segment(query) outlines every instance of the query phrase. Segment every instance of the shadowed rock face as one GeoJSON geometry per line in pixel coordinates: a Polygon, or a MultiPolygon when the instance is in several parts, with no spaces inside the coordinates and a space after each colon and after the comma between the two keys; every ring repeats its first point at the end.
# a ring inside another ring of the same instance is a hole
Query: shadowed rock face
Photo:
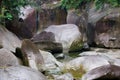
{"type": "Polygon", "coordinates": [[[43,4],[44,5],[38,6],[36,7],[41,7],[40,10],[37,10],[39,11],[37,15],[37,11],[35,9],[30,7],[31,6],[26,6],[26,8],[20,11],[25,14],[21,17],[20,15],[19,18],[17,16],[14,20],[10,21],[7,21],[6,24],[7,28],[21,38],[25,38],[30,39],[37,31],[41,31],[40,32],[48,26],[50,25],[57,24],[65,24],[66,22],[66,10],[62,9],[58,3],[57,5],[58,0],[43,0],[43,2],[47,2],[43,4]],[[54,4],[54,1],[55,1],[56,4],[54,4]],[[45,4],[45,8],[44,6],[45,4]],[[49,8],[46,8],[47,7],[49,8]]]}
{"type": "MultiPolygon", "coordinates": [[[[24,13],[18,16],[20,17],[14,17],[16,18],[11,21],[7,21],[6,24],[7,29],[8,29],[17,35],[18,37],[23,38],[31,38],[36,31],[36,13],[34,9],[35,8],[33,8],[29,6],[24,7],[26,8],[21,8],[21,11],[19,12],[24,13]]],[[[14,16],[16,16],[15,14],[14,16]]]]}
{"type": "MultiPolygon", "coordinates": [[[[91,39],[95,41],[97,45],[103,46],[109,48],[120,48],[120,42],[119,44],[120,40],[120,35],[119,37],[120,31],[120,27],[119,29],[120,23],[120,8],[112,8],[112,9],[107,6],[101,11],[95,11],[94,9],[90,9],[89,14],[89,20],[88,18],[89,23],[92,23],[93,25],[94,26],[92,31],[94,31],[96,32],[89,35],[91,37],[93,35],[95,36],[94,39],[91,39]]],[[[88,30],[89,32],[89,29],[88,30]]]]}
{"type": "Polygon", "coordinates": [[[84,75],[86,76],[83,76],[82,80],[120,80],[120,66],[112,65],[103,65],[105,66],[101,66],[94,69],[90,71],[86,74],[84,75]]]}
{"type": "Polygon", "coordinates": [[[87,23],[88,18],[88,14],[86,12],[82,12],[79,10],[68,10],[67,19],[66,20],[67,24],[74,24],[78,26],[81,33],[82,33],[81,37],[82,35],[83,41],[86,41],[87,36],[86,35],[86,31],[87,25],[88,21],[87,23]]]}
{"type": "Polygon", "coordinates": [[[118,18],[119,20],[120,17],[116,18],[115,19],[115,20],[111,20],[109,19],[105,20],[103,19],[98,22],[97,23],[96,28],[95,26],[96,34],[96,42],[98,45],[102,45],[109,48],[120,48],[120,42],[119,44],[120,40],[120,36],[119,33],[120,35],[120,30],[119,25],[120,27],[120,21],[117,21],[118,18]]]}
{"type": "Polygon", "coordinates": [[[51,32],[42,31],[41,33],[37,34],[34,36],[33,37],[31,40],[34,42],[47,41],[55,41],[55,35],[51,32]]]}
{"type": "Polygon", "coordinates": [[[36,69],[40,69],[40,68],[44,62],[43,59],[43,58],[40,52],[39,53],[39,49],[35,46],[37,45],[33,44],[30,40],[24,39],[26,40],[23,40],[21,49],[23,54],[24,62],[24,64],[30,66],[32,68],[36,69]]]}
{"type": "Polygon", "coordinates": [[[49,41],[38,41],[40,42],[35,42],[36,45],[39,49],[47,51],[53,53],[61,53],[63,50],[62,44],[60,43],[49,41]]]}
{"type": "Polygon", "coordinates": [[[63,48],[63,51],[67,51],[66,52],[69,50],[70,46],[73,46],[71,45],[73,42],[77,42],[81,41],[81,34],[77,26],[73,24],[64,24],[60,25],[52,25],[47,27],[49,28],[47,28],[39,34],[35,35],[31,40],[36,43],[39,47],[40,49],[46,48],[45,47],[48,49],[53,49],[55,50],[56,48],[57,52],[59,50],[60,52],[63,48]],[[41,45],[44,45],[43,48],[42,47],[41,45]],[[47,45],[48,44],[50,45],[47,45]]]}
{"type": "Polygon", "coordinates": [[[53,8],[49,6],[49,5],[53,5],[51,4],[47,5],[46,4],[46,7],[43,7],[41,11],[39,17],[40,15],[40,20],[39,24],[40,24],[38,31],[44,30],[46,28],[51,25],[56,25],[65,24],[66,22],[66,17],[67,15],[66,10],[63,9],[58,6],[59,7],[53,7],[53,8]],[[49,8],[46,8],[47,6],[49,8]]]}
{"type": "Polygon", "coordinates": [[[78,28],[79,27],[73,24],[64,24],[62,25],[52,25],[45,29],[46,32],[50,32],[54,33],[55,37],[55,42],[61,43],[65,52],[66,49],[66,51],[69,50],[70,47],[73,42],[79,40],[77,41],[81,40],[81,33],[78,28]]]}
{"type": "Polygon", "coordinates": [[[59,43],[55,42],[55,34],[54,34],[51,32],[42,31],[41,33],[37,34],[30,40],[34,41],[32,42],[36,44],[38,48],[42,50],[46,50],[53,53],[57,53],[62,52],[62,50],[63,48],[61,43],[59,43]]]}

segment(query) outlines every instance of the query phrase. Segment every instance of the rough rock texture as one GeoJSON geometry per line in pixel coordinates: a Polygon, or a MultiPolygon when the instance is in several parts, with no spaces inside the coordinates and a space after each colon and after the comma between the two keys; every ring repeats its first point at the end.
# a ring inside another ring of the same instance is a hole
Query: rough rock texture
{"type": "Polygon", "coordinates": [[[118,49],[110,49],[98,48],[94,48],[96,49],[92,49],[92,51],[88,51],[80,53],[79,55],[82,56],[97,55],[100,55],[105,57],[106,55],[106,59],[108,56],[108,58],[113,59],[119,59],[120,57],[120,50],[118,49]]]}
{"type": "Polygon", "coordinates": [[[82,77],[82,75],[91,70],[100,66],[106,65],[110,63],[108,62],[107,58],[97,55],[94,56],[85,56],[76,58],[72,60],[70,60],[70,61],[65,63],[63,71],[72,73],[72,74],[76,80],[77,79],[78,79],[82,77]]]}
{"type": "Polygon", "coordinates": [[[0,80],[47,80],[47,78],[41,73],[40,72],[30,68],[22,66],[10,66],[8,67],[0,68],[0,80]]]}
{"type": "Polygon", "coordinates": [[[29,66],[34,69],[40,70],[40,69],[42,66],[44,62],[43,58],[40,52],[39,53],[39,49],[35,46],[37,45],[33,44],[30,40],[24,39],[26,40],[23,40],[21,49],[23,54],[24,62],[25,65],[29,66]]]}
{"type": "Polygon", "coordinates": [[[65,24],[63,25],[53,25],[49,26],[46,30],[45,28],[45,31],[54,33],[55,37],[55,41],[61,43],[62,43],[63,47],[64,51],[65,50],[69,49],[73,41],[79,40],[81,36],[81,34],[77,26],[73,24],[65,24]]]}
{"type": "MultiPolygon", "coordinates": [[[[38,33],[39,37],[40,35],[39,39],[43,38],[43,36],[40,36],[41,35],[44,33],[47,33],[47,36],[50,36],[48,37],[44,36],[44,39],[43,41],[47,41],[48,40],[53,42],[54,44],[54,42],[61,43],[63,47],[63,52],[64,50],[68,51],[71,45],[72,46],[71,44],[74,42],[75,43],[77,41],[81,41],[81,34],[77,26],[73,24],[65,24],[61,25],[52,25],[47,27],[49,28],[47,28],[42,32],[39,34],[38,33]],[[48,33],[51,33],[51,35],[49,34],[48,33]],[[53,35],[52,34],[54,34],[54,38],[53,35]],[[55,41],[52,41],[53,40],[55,41]]],[[[32,38],[33,42],[34,40],[34,39],[38,38],[37,37],[38,36],[32,38]]],[[[34,42],[38,42],[41,40],[38,40],[34,42]]],[[[58,46],[60,45],[56,46],[59,48],[58,46]]]]}
{"type": "Polygon", "coordinates": [[[97,37],[96,35],[96,42],[98,45],[102,45],[109,48],[120,48],[120,42],[119,44],[120,40],[120,35],[119,37],[120,31],[120,27],[119,29],[120,23],[120,9],[112,9],[111,12],[112,13],[110,13],[97,22],[95,28],[97,37]]]}
{"type": "Polygon", "coordinates": [[[62,44],[60,43],[55,42],[55,35],[51,32],[42,31],[42,32],[33,36],[31,40],[34,42],[32,43],[35,43],[39,49],[48,51],[53,53],[57,53],[62,52],[62,44]]]}
{"type": "Polygon", "coordinates": [[[39,31],[40,31],[46,28],[51,25],[56,25],[65,24],[66,22],[66,18],[67,14],[66,10],[62,9],[60,6],[60,2],[54,2],[56,3],[52,2],[54,3],[43,4],[42,6],[42,10],[40,12],[40,16],[39,14],[40,18],[40,22],[39,25],[40,23],[39,31]]]}
{"type": "Polygon", "coordinates": [[[57,24],[62,24],[66,23],[66,14],[67,14],[65,10],[61,8],[60,7],[60,3],[57,1],[54,2],[53,0],[51,3],[45,3],[40,6],[36,6],[38,7],[36,8],[39,8],[39,9],[38,12],[33,8],[29,6],[24,7],[26,8],[21,8],[21,12],[25,14],[23,15],[24,14],[19,15],[19,19],[18,17],[12,21],[7,21],[6,24],[7,28],[13,32],[18,36],[21,38],[31,38],[37,31],[40,32],[48,26],[50,25],[57,24]],[[40,8],[39,7],[42,7],[40,8]]]}
{"type": "Polygon", "coordinates": [[[56,77],[55,80],[74,80],[73,76],[69,73],[67,73],[56,77]]]}
{"type": "Polygon", "coordinates": [[[79,10],[70,9],[72,10],[68,10],[67,16],[66,20],[67,24],[74,24],[78,26],[81,33],[82,33],[81,37],[82,35],[82,40],[85,41],[86,41],[87,37],[88,36],[84,36],[86,35],[86,31],[85,31],[87,27],[88,19],[88,14],[79,10]]]}
{"type": "Polygon", "coordinates": [[[0,68],[3,67],[9,66],[13,66],[20,65],[19,61],[15,55],[8,50],[3,48],[1,49],[0,50],[0,68]]]}
{"type": "Polygon", "coordinates": [[[50,52],[39,50],[42,56],[43,56],[44,62],[45,63],[43,69],[49,71],[55,71],[58,67],[59,69],[64,66],[63,65],[61,62],[57,61],[57,60],[50,52]]]}
{"type": "Polygon", "coordinates": [[[6,29],[4,26],[0,25],[0,47],[2,47],[10,51],[15,52],[15,50],[18,46],[20,49],[21,45],[21,42],[17,36],[6,29]]]}
{"type": "Polygon", "coordinates": [[[120,66],[112,65],[103,65],[105,66],[101,66],[94,69],[85,74],[82,78],[82,80],[120,80],[120,76],[119,78],[120,74],[120,66]]]}
{"type": "MultiPolygon", "coordinates": [[[[97,43],[96,44],[100,46],[100,47],[115,48],[120,48],[119,43],[120,41],[119,36],[120,38],[119,34],[120,30],[119,28],[120,22],[120,8],[112,8],[108,5],[107,4],[102,8],[104,9],[96,11],[94,6],[91,7],[89,11],[88,19],[88,23],[92,24],[93,25],[92,29],[93,27],[92,31],[96,30],[95,31],[95,33],[90,32],[89,35],[91,37],[93,35],[94,35],[94,39],[91,40],[93,40],[97,43]]],[[[90,31],[90,29],[88,30],[90,31]]]]}
{"type": "Polygon", "coordinates": [[[50,52],[54,54],[55,53],[61,53],[63,50],[62,44],[60,43],[49,41],[45,41],[47,40],[44,41],[34,42],[37,47],[42,50],[44,50],[50,52]]]}
{"type": "Polygon", "coordinates": [[[36,15],[35,11],[32,7],[28,6],[24,7],[26,8],[21,8],[21,11],[19,12],[24,13],[18,16],[20,17],[17,17],[11,21],[7,21],[6,24],[7,29],[8,29],[17,35],[18,37],[23,38],[31,38],[36,31],[36,15]]]}
{"type": "Polygon", "coordinates": [[[55,41],[55,35],[51,32],[42,31],[42,32],[33,36],[31,40],[34,42],[47,41],[55,41]]]}

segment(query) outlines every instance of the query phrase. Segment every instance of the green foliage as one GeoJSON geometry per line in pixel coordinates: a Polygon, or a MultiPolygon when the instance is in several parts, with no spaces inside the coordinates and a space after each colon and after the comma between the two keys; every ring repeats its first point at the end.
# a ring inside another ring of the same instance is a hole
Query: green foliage
{"type": "Polygon", "coordinates": [[[99,9],[103,7],[105,3],[109,4],[113,7],[119,7],[120,5],[120,0],[94,0],[96,7],[96,9],[99,9]]]}
{"type": "Polygon", "coordinates": [[[117,7],[120,6],[120,0],[61,0],[61,3],[62,7],[66,8],[67,9],[72,9],[72,8],[76,9],[82,6],[84,6],[88,3],[92,2],[95,3],[96,9],[99,9],[103,7],[105,3],[109,4],[113,7],[117,7]]]}
{"type": "Polygon", "coordinates": [[[14,18],[14,14],[18,14],[20,10],[20,7],[23,6],[23,7],[28,4],[29,4],[29,0],[2,0],[1,4],[0,5],[0,22],[2,25],[5,21],[4,22],[5,19],[10,20],[12,20],[14,18]]]}
{"type": "Polygon", "coordinates": [[[78,8],[85,3],[92,1],[93,0],[61,0],[61,5],[67,9],[74,9],[72,8],[77,9],[78,8]]]}

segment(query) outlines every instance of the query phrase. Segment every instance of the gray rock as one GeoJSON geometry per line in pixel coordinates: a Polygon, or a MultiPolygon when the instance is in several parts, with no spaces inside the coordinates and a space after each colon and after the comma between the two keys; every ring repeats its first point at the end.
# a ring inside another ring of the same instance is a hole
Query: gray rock
{"type": "Polygon", "coordinates": [[[91,38],[91,35],[95,35],[94,39],[93,40],[95,41],[97,45],[101,47],[114,48],[120,48],[120,42],[119,44],[120,38],[119,39],[120,35],[119,37],[120,32],[119,34],[120,30],[119,26],[120,20],[119,21],[120,17],[120,8],[112,8],[108,5],[106,4],[103,8],[103,9],[98,11],[97,9],[96,11],[94,6],[91,7],[91,8],[88,13],[89,13],[88,20],[88,22],[92,24],[94,27],[92,31],[95,31],[95,33],[90,35],[91,38]]]}
{"type": "Polygon", "coordinates": [[[18,37],[23,39],[24,38],[31,38],[36,31],[37,30],[36,27],[36,13],[34,8],[30,6],[25,6],[20,8],[20,12],[19,17],[17,17],[19,16],[14,14],[15,18],[13,20],[9,21],[7,21],[6,25],[7,29],[8,29],[12,32],[16,34],[18,37]]]}
{"type": "Polygon", "coordinates": [[[20,49],[21,45],[21,42],[16,35],[7,30],[4,26],[0,25],[0,46],[10,51],[15,52],[15,50],[18,46],[20,49]]]}
{"type": "Polygon", "coordinates": [[[53,53],[61,53],[63,50],[62,44],[57,42],[50,41],[42,40],[44,41],[34,42],[35,44],[39,49],[47,51],[53,53]]]}
{"type": "Polygon", "coordinates": [[[76,69],[80,68],[81,65],[85,71],[90,71],[90,70],[95,68],[101,66],[109,64],[108,60],[107,59],[107,58],[97,55],[92,55],[94,56],[85,56],[76,58],[72,60],[65,64],[65,68],[68,69],[76,69]]]}
{"type": "Polygon", "coordinates": [[[46,32],[50,32],[54,33],[55,37],[55,41],[59,43],[62,43],[63,49],[64,51],[68,51],[68,50],[70,47],[73,41],[80,40],[81,38],[81,34],[77,26],[73,24],[65,24],[63,25],[52,25],[50,26],[46,29],[45,30],[46,32]]]}
{"type": "MultiPolygon", "coordinates": [[[[42,10],[40,10],[40,19],[39,24],[40,24],[38,32],[40,32],[45,29],[49,26],[55,24],[56,25],[65,24],[66,23],[66,19],[67,13],[65,9],[60,8],[60,1],[58,1],[50,0],[50,3],[46,3],[42,5],[41,6],[42,10]]],[[[45,0],[43,1],[47,2],[45,0]]]]}
{"type": "Polygon", "coordinates": [[[56,59],[60,59],[60,60],[65,58],[65,57],[64,53],[60,53],[58,54],[54,54],[54,55],[56,59]]]}
{"type": "Polygon", "coordinates": [[[44,62],[45,63],[43,69],[44,70],[50,71],[53,70],[53,71],[57,69],[58,67],[59,69],[59,71],[61,67],[62,69],[63,65],[61,62],[57,61],[57,60],[50,52],[39,50],[42,56],[43,56],[44,62]]]}
{"type": "Polygon", "coordinates": [[[67,19],[66,20],[67,24],[74,24],[78,26],[80,31],[82,35],[81,35],[83,43],[84,42],[88,41],[87,40],[86,31],[86,29],[88,25],[88,14],[85,12],[81,10],[77,10],[71,9],[72,10],[68,10],[67,19]]]}
{"type": "Polygon", "coordinates": [[[24,40],[23,40],[21,49],[23,54],[21,55],[23,55],[23,59],[24,65],[30,66],[30,67],[35,69],[40,70],[40,69],[44,63],[43,57],[39,51],[40,50],[36,47],[37,46],[30,41],[31,40],[26,39],[24,40]]]}
{"type": "Polygon", "coordinates": [[[1,49],[0,50],[0,67],[13,66],[20,65],[20,63],[16,56],[8,50],[3,48],[1,49]]]}
{"type": "Polygon", "coordinates": [[[47,80],[47,78],[41,73],[40,72],[30,68],[22,66],[10,66],[8,67],[0,68],[0,80],[47,80]]]}
{"type": "Polygon", "coordinates": [[[80,53],[79,55],[82,56],[97,55],[100,55],[105,57],[105,56],[111,59],[119,59],[120,57],[120,50],[118,49],[108,49],[100,48],[96,48],[91,51],[88,51],[80,53]]]}
{"type": "Polygon", "coordinates": [[[56,77],[55,80],[74,80],[73,76],[69,73],[67,73],[56,77]]]}
{"type": "Polygon", "coordinates": [[[33,36],[31,40],[34,42],[47,41],[55,41],[55,35],[51,32],[42,31],[42,32],[33,36]]]}
{"type": "Polygon", "coordinates": [[[103,65],[105,66],[101,66],[89,71],[89,72],[85,74],[82,78],[82,80],[120,80],[120,76],[119,78],[120,74],[120,66],[110,65],[103,65]]]}
{"type": "Polygon", "coordinates": [[[63,71],[71,73],[74,77],[76,79],[80,79],[85,73],[90,71],[91,70],[104,65],[108,65],[109,63],[109,61],[104,57],[97,55],[95,56],[85,56],[76,58],[68,62],[65,62],[63,69],[63,71]]]}
{"type": "Polygon", "coordinates": [[[58,53],[62,52],[62,50],[63,48],[61,43],[59,43],[55,42],[55,35],[51,32],[41,31],[43,32],[41,32],[38,34],[34,35],[31,39],[37,46],[39,49],[48,51],[52,53],[58,53]]]}

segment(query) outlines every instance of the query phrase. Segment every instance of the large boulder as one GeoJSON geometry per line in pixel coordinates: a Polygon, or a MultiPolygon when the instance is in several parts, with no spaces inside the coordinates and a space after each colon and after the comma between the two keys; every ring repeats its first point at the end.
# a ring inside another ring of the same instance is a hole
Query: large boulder
{"type": "Polygon", "coordinates": [[[69,49],[71,45],[74,41],[81,40],[80,37],[81,39],[81,34],[77,26],[73,24],[65,24],[61,25],[53,25],[49,26],[46,30],[45,28],[45,31],[54,33],[55,37],[55,41],[61,43],[62,43],[63,49],[65,50],[69,49]]]}
{"type": "MultiPolygon", "coordinates": [[[[42,11],[41,9],[40,14],[39,17],[40,15],[40,20],[39,25],[40,23],[39,30],[38,32],[46,28],[51,25],[56,25],[65,24],[66,22],[66,18],[67,14],[66,10],[60,7],[61,3],[60,4],[60,0],[46,0],[49,2],[47,3],[46,3],[42,5],[41,6],[42,11]]],[[[43,1],[47,2],[45,0],[43,1]]]]}
{"type": "Polygon", "coordinates": [[[120,29],[119,28],[120,22],[119,18],[120,20],[120,8],[111,8],[110,5],[106,4],[104,5],[102,10],[97,10],[96,11],[95,6],[92,6],[89,11],[88,14],[89,14],[88,17],[88,23],[90,23],[91,24],[93,29],[92,28],[91,33],[90,30],[91,28],[88,27],[89,34],[87,35],[89,35],[88,39],[92,37],[92,35],[94,35],[94,39],[91,39],[96,42],[97,45],[101,47],[114,48],[120,48],[119,44],[120,38],[119,40],[119,35],[120,29]],[[92,31],[95,31],[93,34],[92,31]]]}
{"type": "Polygon", "coordinates": [[[33,36],[31,40],[34,42],[47,41],[55,41],[55,35],[51,32],[42,31],[40,34],[37,34],[33,36]]]}
{"type": "Polygon", "coordinates": [[[93,56],[87,56],[79,57],[69,61],[70,62],[66,62],[64,66],[63,71],[72,73],[72,74],[76,80],[77,79],[78,79],[82,77],[82,75],[83,75],[87,72],[95,68],[105,65],[109,64],[109,62],[107,58],[97,55],[93,56]]]}
{"type": "Polygon", "coordinates": [[[42,32],[33,36],[31,40],[36,44],[39,49],[48,51],[53,53],[57,53],[62,52],[62,44],[60,43],[55,42],[55,35],[51,32],[42,31],[42,32]]]}
{"type": "MultiPolygon", "coordinates": [[[[61,25],[52,25],[47,28],[44,30],[46,33],[50,33],[54,34],[54,38],[51,34],[51,38],[52,37],[56,40],[52,42],[54,42],[61,43],[63,47],[64,52],[65,51],[68,51],[71,46],[73,46],[72,43],[75,42],[73,43],[77,42],[78,43],[79,42],[80,44],[81,38],[81,34],[77,26],[73,24],[65,24],[61,25]]],[[[41,33],[43,32],[39,33],[39,35],[43,34],[41,33]]],[[[33,37],[33,41],[35,38],[36,37],[33,37]]],[[[47,39],[45,38],[44,37],[45,40],[44,41],[47,39]]],[[[76,48],[76,45],[75,46],[76,48]]]]}
{"type": "Polygon", "coordinates": [[[13,66],[20,65],[20,63],[17,57],[12,53],[8,50],[3,48],[1,49],[0,50],[0,67],[13,66]]]}
{"type": "Polygon", "coordinates": [[[26,39],[24,40],[23,40],[21,49],[23,58],[24,65],[30,66],[32,68],[38,70],[40,70],[44,63],[43,57],[39,51],[39,50],[34,43],[33,44],[30,40],[26,39]]]}
{"type": "Polygon", "coordinates": [[[0,25],[0,47],[2,47],[10,51],[15,52],[15,50],[18,46],[20,49],[21,45],[21,42],[17,36],[11,32],[7,30],[4,26],[0,25]]]}
{"type": "Polygon", "coordinates": [[[86,31],[85,31],[87,27],[88,21],[88,14],[85,12],[81,10],[76,10],[72,9],[67,11],[67,16],[66,20],[67,24],[74,24],[78,26],[80,31],[81,31],[82,35],[80,36],[82,36],[82,40],[85,42],[87,40],[86,31]]]}
{"type": "Polygon", "coordinates": [[[43,56],[44,62],[44,67],[42,69],[44,73],[45,75],[46,73],[46,77],[47,76],[49,80],[56,80],[56,75],[60,76],[58,75],[62,74],[61,69],[62,67],[63,69],[63,64],[59,61],[49,52],[44,51],[40,50],[41,55],[43,56]]]}
{"type": "Polygon", "coordinates": [[[50,72],[51,70],[51,72],[54,71],[52,72],[59,70],[57,69],[61,70],[59,69],[63,67],[63,64],[56,59],[50,52],[46,52],[46,51],[39,50],[41,54],[43,57],[44,61],[44,65],[43,70],[50,72]]]}
{"type": "Polygon", "coordinates": [[[0,80],[47,80],[47,79],[42,73],[38,71],[27,67],[21,66],[10,66],[6,67],[0,68],[0,80]]]}
{"type": "Polygon", "coordinates": [[[49,41],[41,41],[39,42],[34,42],[34,43],[39,49],[44,50],[50,52],[54,54],[55,53],[61,53],[63,50],[62,44],[60,43],[49,41]]]}
{"type": "Polygon", "coordinates": [[[92,51],[88,51],[80,53],[79,55],[82,56],[97,55],[105,56],[111,59],[119,59],[120,57],[120,50],[118,49],[110,49],[98,48],[92,49],[91,47],[92,51]]]}
{"type": "Polygon", "coordinates": [[[48,26],[50,25],[57,24],[65,24],[66,22],[66,14],[67,14],[65,10],[61,8],[60,7],[60,2],[56,0],[52,1],[54,0],[46,0],[42,1],[46,3],[42,3],[42,6],[40,1],[39,3],[39,0],[38,1],[37,3],[36,1],[37,5],[36,3],[37,10],[34,8],[30,6],[26,6],[21,8],[20,10],[21,14],[13,20],[11,21],[7,21],[6,24],[7,28],[13,32],[18,36],[21,38],[31,38],[37,31],[40,32],[48,26]]]}
{"type": "Polygon", "coordinates": [[[36,44],[39,49],[48,51],[53,53],[57,53],[62,52],[62,44],[60,43],[55,42],[55,35],[51,32],[42,31],[40,34],[35,34],[37,35],[33,36],[31,40],[36,44]]]}
{"type": "Polygon", "coordinates": [[[20,12],[19,17],[18,15],[14,15],[15,18],[11,21],[6,21],[6,25],[7,29],[8,29],[17,35],[18,37],[23,38],[31,38],[36,31],[36,14],[35,9],[30,6],[24,6],[26,7],[21,7],[20,10],[21,14],[20,12]]]}
{"type": "Polygon", "coordinates": [[[94,69],[85,74],[82,78],[82,80],[120,80],[120,76],[119,78],[120,74],[120,66],[112,65],[103,65],[105,66],[101,66],[94,69]]]}
{"type": "Polygon", "coordinates": [[[95,29],[97,34],[96,39],[96,43],[99,45],[101,45],[105,47],[112,48],[120,48],[120,42],[119,44],[120,39],[120,35],[119,37],[120,31],[120,27],[119,29],[120,23],[120,19],[119,21],[120,17],[120,8],[116,9],[112,9],[110,14],[109,12],[109,14],[105,16],[96,23],[95,29]]]}

